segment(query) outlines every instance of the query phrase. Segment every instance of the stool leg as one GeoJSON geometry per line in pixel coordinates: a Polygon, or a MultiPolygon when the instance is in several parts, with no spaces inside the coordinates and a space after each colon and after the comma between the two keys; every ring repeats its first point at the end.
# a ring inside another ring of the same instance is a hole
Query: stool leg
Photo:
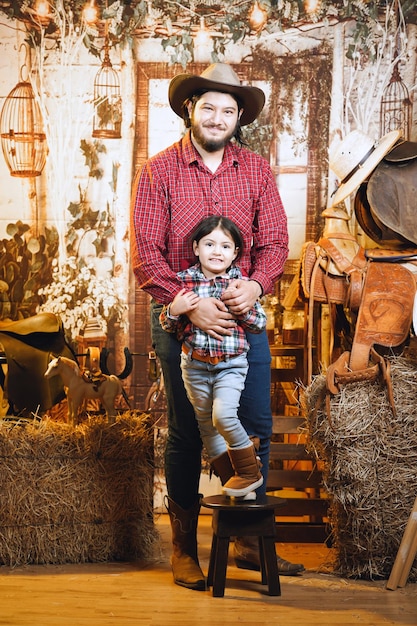
{"type": "Polygon", "coordinates": [[[258,537],[259,551],[260,568],[261,574],[261,581],[262,585],[266,585],[267,583],[267,572],[265,563],[264,548],[263,541],[261,536],[258,537]]]}
{"type": "Polygon", "coordinates": [[[228,537],[217,537],[213,576],[213,586],[212,593],[213,597],[223,597],[225,589],[228,553],[230,538],[228,537]]]}
{"type": "Polygon", "coordinates": [[[265,565],[268,588],[268,592],[270,596],[280,596],[281,592],[276,553],[275,544],[275,537],[261,537],[262,545],[262,549],[265,565]]]}
{"type": "Polygon", "coordinates": [[[212,586],[214,577],[215,563],[217,551],[217,536],[214,532],[213,534],[211,547],[209,565],[207,579],[207,587],[209,588],[212,586]]]}

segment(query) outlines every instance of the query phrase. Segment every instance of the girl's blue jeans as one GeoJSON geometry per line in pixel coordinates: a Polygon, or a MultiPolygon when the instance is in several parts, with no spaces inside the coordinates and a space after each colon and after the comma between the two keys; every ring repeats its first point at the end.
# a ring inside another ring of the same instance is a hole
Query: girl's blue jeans
{"type": "Polygon", "coordinates": [[[241,449],[250,446],[251,442],[238,416],[238,410],[241,393],[244,387],[248,366],[246,355],[240,355],[215,364],[206,363],[192,358],[190,351],[187,355],[183,352],[181,356],[181,365],[183,381],[188,396],[194,408],[202,441],[210,459],[214,458],[225,452],[228,448],[241,449]]]}
{"type": "MultiPolygon", "coordinates": [[[[187,397],[183,382],[180,364],[181,344],[174,335],[163,330],[159,323],[159,316],[162,306],[152,302],[151,316],[152,342],[163,371],[167,408],[168,433],[165,454],[165,477],[169,497],[181,507],[187,509],[194,505],[198,497],[202,443],[193,407],[187,397]]],[[[238,415],[244,428],[249,436],[259,437],[260,443],[258,454],[261,460],[264,479],[263,486],[258,489],[258,493],[265,492],[269,458],[269,446],[272,429],[272,420],[270,396],[270,369],[271,357],[266,332],[259,334],[247,333],[247,338],[251,347],[248,353],[249,368],[240,400],[238,415]]]]}

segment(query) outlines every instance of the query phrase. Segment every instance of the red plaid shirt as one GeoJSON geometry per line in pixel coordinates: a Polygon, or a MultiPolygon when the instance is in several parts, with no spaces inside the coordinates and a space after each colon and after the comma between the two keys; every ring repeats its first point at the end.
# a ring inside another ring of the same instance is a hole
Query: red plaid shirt
{"type": "Polygon", "coordinates": [[[229,143],[225,149],[222,163],[214,174],[209,170],[192,144],[189,131],[184,138],[149,160],[139,171],[135,180],[132,216],[132,231],[134,235],[133,270],[141,288],[146,291],[159,303],[168,304],[182,287],[176,273],[196,263],[189,238],[192,231],[202,219],[211,215],[223,215],[234,221],[239,227],[244,238],[244,251],[239,263],[243,273],[260,284],[264,294],[271,290],[275,281],[281,276],[288,253],[288,240],[287,221],[275,180],[270,167],[266,160],[254,153],[233,143],[229,143]]]}
{"type": "MultiPolygon", "coordinates": [[[[221,340],[215,339],[199,328],[193,325],[185,315],[174,318],[169,316],[168,307],[164,306],[160,315],[160,323],[166,332],[176,332],[179,340],[184,341],[202,355],[219,356],[225,355],[234,356],[249,351],[249,344],[246,339],[245,329],[256,334],[262,332],[266,326],[266,315],[259,301],[256,301],[254,306],[245,314],[237,318],[237,325],[231,329],[231,335],[225,335],[221,340]]],[[[200,263],[178,274],[183,286],[195,292],[201,297],[212,297],[220,299],[222,295],[228,287],[232,279],[241,279],[242,275],[238,266],[232,266],[226,274],[210,278],[206,278],[201,270],[200,263]]]]}

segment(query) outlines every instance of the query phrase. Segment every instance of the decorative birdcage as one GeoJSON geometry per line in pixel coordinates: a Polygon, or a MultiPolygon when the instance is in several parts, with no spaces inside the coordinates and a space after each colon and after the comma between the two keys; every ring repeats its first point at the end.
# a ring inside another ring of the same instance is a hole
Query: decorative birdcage
{"type": "Polygon", "coordinates": [[[104,47],[104,56],[102,65],[95,78],[94,85],[94,108],[93,129],[92,136],[96,138],[121,138],[122,109],[122,101],[120,93],[119,73],[112,66],[109,55],[109,49],[107,37],[104,47]]]}
{"type": "Polygon", "coordinates": [[[398,66],[400,62],[397,62],[394,67],[392,75],[389,83],[385,89],[381,100],[380,115],[380,135],[382,136],[393,130],[401,130],[405,140],[409,140],[411,127],[411,113],[412,105],[406,85],[402,81],[398,66]]]}
{"type": "Polygon", "coordinates": [[[0,129],[3,154],[11,175],[18,177],[35,177],[40,175],[46,162],[47,148],[46,136],[43,129],[43,122],[40,108],[36,100],[32,85],[27,80],[18,83],[6,98],[0,116],[0,129]]]}

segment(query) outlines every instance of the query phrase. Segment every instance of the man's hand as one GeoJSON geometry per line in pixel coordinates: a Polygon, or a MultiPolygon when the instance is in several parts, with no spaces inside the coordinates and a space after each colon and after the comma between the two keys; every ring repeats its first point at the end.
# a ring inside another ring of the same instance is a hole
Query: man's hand
{"type": "Polygon", "coordinates": [[[224,335],[230,335],[231,333],[229,329],[234,327],[236,323],[233,318],[232,314],[228,312],[226,305],[221,301],[215,298],[199,298],[198,306],[188,313],[188,317],[193,324],[214,338],[221,340],[224,335]]]}
{"type": "Polygon", "coordinates": [[[247,313],[254,305],[256,301],[261,295],[262,290],[260,285],[258,282],[249,280],[236,279],[231,281],[229,287],[222,296],[222,300],[227,306],[230,312],[236,315],[241,316],[247,313]]]}

